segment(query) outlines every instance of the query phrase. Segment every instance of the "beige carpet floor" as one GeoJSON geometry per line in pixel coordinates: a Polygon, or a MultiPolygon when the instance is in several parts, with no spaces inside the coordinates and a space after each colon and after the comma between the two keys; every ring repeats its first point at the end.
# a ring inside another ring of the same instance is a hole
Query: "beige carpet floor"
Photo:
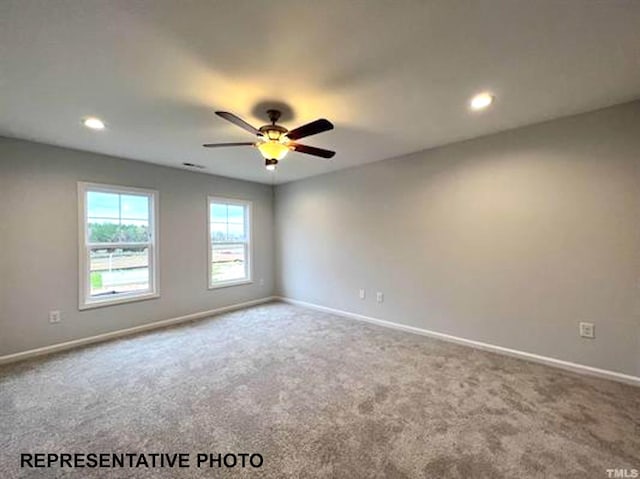
{"type": "Polygon", "coordinates": [[[572,374],[543,366],[279,303],[273,303],[179,326],[38,359],[0,367],[0,477],[64,477],[85,478],[104,477],[409,478],[606,478],[609,468],[640,469],[640,388],[572,374]],[[265,460],[261,468],[117,469],[20,469],[20,453],[61,453],[155,453],[260,453],[265,460]]]}

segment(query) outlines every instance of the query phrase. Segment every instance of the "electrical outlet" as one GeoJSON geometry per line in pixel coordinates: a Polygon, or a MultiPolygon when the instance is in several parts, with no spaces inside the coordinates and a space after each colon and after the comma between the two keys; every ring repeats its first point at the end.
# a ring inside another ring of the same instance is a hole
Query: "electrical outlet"
{"type": "Polygon", "coordinates": [[[54,310],[49,312],[49,322],[52,323],[57,323],[61,321],[61,312],[57,310],[54,310]]]}
{"type": "Polygon", "coordinates": [[[260,278],[259,281],[259,286],[262,287],[264,286],[264,278],[260,278]]]}
{"type": "Polygon", "coordinates": [[[579,333],[582,338],[593,339],[595,339],[595,325],[592,323],[584,322],[580,322],[579,325],[579,333]]]}
{"type": "Polygon", "coordinates": [[[382,303],[384,300],[384,296],[382,292],[377,292],[376,295],[376,300],[378,303],[382,303]]]}
{"type": "Polygon", "coordinates": [[[359,297],[362,301],[363,300],[366,298],[366,290],[363,288],[362,287],[359,291],[359,297]]]}

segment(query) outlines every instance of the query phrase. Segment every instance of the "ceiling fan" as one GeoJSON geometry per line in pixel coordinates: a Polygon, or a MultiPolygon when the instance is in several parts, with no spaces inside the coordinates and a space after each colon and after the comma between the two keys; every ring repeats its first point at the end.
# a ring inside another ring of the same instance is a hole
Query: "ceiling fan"
{"type": "Polygon", "coordinates": [[[290,150],[324,158],[332,158],[336,152],[297,143],[297,140],[334,129],[334,125],[326,119],[319,119],[291,130],[277,124],[282,112],[278,110],[270,108],[267,112],[271,124],[262,125],[259,129],[254,127],[232,113],[218,110],[216,114],[224,119],[257,136],[257,141],[251,142],[204,144],[203,146],[208,148],[215,147],[252,146],[257,148],[265,159],[265,167],[271,171],[275,170],[279,161],[283,159],[290,150]]]}

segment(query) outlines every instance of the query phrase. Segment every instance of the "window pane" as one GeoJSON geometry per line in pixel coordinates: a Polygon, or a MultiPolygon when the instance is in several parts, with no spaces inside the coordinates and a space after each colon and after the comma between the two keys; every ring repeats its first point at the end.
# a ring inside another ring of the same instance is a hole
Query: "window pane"
{"type": "Polygon", "coordinates": [[[120,226],[120,242],[148,242],[150,239],[148,222],[144,220],[123,220],[120,226]]]}
{"type": "Polygon", "coordinates": [[[121,224],[118,224],[117,220],[112,220],[97,218],[88,218],[88,237],[90,243],[107,243],[124,242],[128,243],[135,242],[148,242],[150,239],[148,222],[143,220],[123,220],[121,224]]]}
{"type": "Polygon", "coordinates": [[[211,237],[212,241],[227,241],[227,223],[211,223],[211,237]]]}
{"type": "Polygon", "coordinates": [[[237,240],[243,241],[245,236],[244,233],[244,224],[228,224],[228,240],[231,241],[239,241],[237,240]]]}
{"type": "Polygon", "coordinates": [[[121,197],[121,217],[124,219],[128,219],[149,220],[149,199],[147,196],[137,195],[123,195],[121,197]]]}
{"type": "Polygon", "coordinates": [[[107,297],[114,294],[150,290],[149,262],[149,253],[148,248],[115,248],[107,249],[95,248],[90,251],[90,297],[107,297]]]}
{"type": "Polygon", "coordinates": [[[89,217],[87,222],[88,234],[88,240],[92,243],[101,243],[118,242],[120,237],[120,227],[118,219],[111,219],[93,218],[89,217]]]}
{"type": "Polygon", "coordinates": [[[227,223],[227,205],[223,204],[216,203],[212,203],[210,206],[211,222],[220,222],[227,223]]]}
{"type": "Polygon", "coordinates": [[[236,205],[228,205],[228,222],[238,224],[238,223],[243,224],[244,222],[244,215],[245,207],[236,205]]]}
{"type": "Polygon", "coordinates": [[[212,260],[211,277],[212,283],[220,282],[243,279],[247,278],[246,257],[246,249],[245,245],[216,245],[214,244],[212,248],[212,260]]]}
{"type": "Polygon", "coordinates": [[[95,217],[117,219],[120,217],[119,210],[119,194],[94,191],[87,191],[87,217],[95,217]]]}

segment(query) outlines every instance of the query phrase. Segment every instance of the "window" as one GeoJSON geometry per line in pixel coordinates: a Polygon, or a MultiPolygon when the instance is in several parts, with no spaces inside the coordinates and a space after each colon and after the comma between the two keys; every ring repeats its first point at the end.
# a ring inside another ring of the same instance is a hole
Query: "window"
{"type": "Polygon", "coordinates": [[[80,251],[80,309],[84,309],[106,305],[158,297],[157,264],[158,247],[157,242],[157,192],[152,190],[86,183],[79,183],[80,251]]]}
{"type": "Polygon", "coordinates": [[[209,268],[208,272],[210,288],[214,288],[247,283],[251,282],[251,203],[244,201],[209,197],[208,202],[209,228],[209,268]]]}

